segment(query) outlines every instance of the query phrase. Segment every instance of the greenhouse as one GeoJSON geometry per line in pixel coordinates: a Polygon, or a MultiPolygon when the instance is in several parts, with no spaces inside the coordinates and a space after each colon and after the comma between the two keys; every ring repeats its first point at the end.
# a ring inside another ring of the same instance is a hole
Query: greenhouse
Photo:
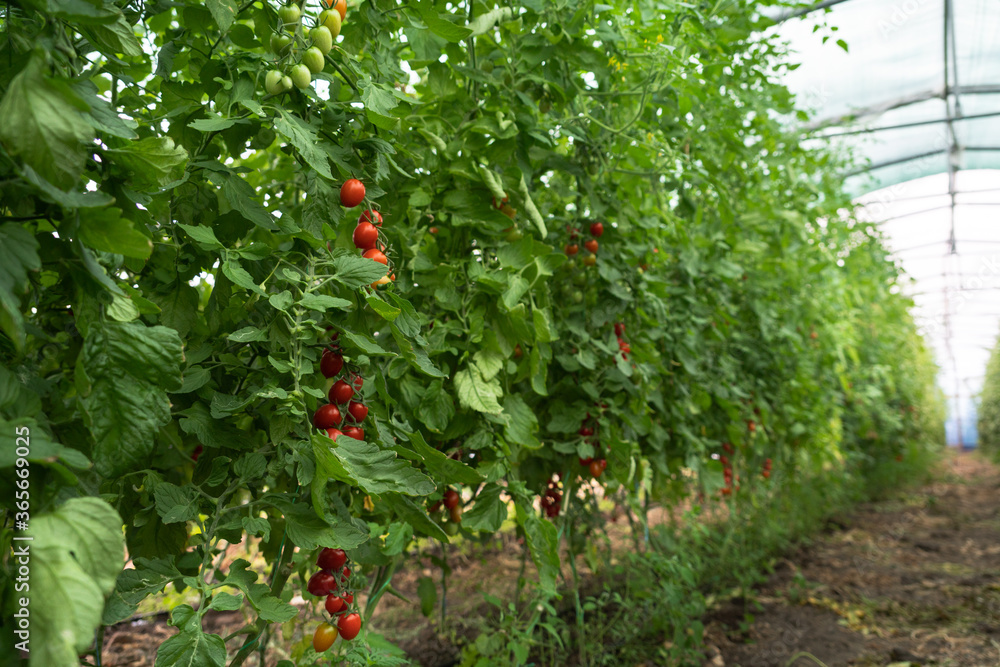
{"type": "Polygon", "coordinates": [[[1000,5],[974,0],[874,0],[567,3],[563,0],[221,0],[127,3],[108,0],[14,0],[0,15],[0,533],[0,664],[30,667],[264,667],[373,666],[996,667],[1000,662],[1000,524],[1000,228],[1000,5]]]}

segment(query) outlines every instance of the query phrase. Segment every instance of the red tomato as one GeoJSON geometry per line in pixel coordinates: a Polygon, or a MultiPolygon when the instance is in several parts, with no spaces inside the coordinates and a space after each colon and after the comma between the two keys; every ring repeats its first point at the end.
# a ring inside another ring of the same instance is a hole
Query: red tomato
{"type": "Polygon", "coordinates": [[[604,229],[602,222],[595,222],[590,225],[590,232],[592,236],[596,238],[602,236],[604,229]]]}
{"type": "Polygon", "coordinates": [[[346,5],[346,0],[336,0],[333,6],[338,12],[341,16],[342,21],[346,19],[347,6],[346,5]]]}
{"type": "Polygon", "coordinates": [[[374,226],[378,227],[382,226],[383,218],[379,211],[370,209],[364,211],[359,218],[359,223],[364,222],[372,223],[374,226]]]}
{"type": "Polygon", "coordinates": [[[378,230],[371,222],[359,222],[353,234],[353,241],[357,248],[364,250],[375,248],[378,238],[378,230]]]}
{"type": "Polygon", "coordinates": [[[578,244],[572,243],[574,244],[567,244],[565,247],[565,254],[568,256],[573,256],[577,254],[579,250],[578,244]]]}
{"type": "Polygon", "coordinates": [[[625,327],[624,323],[619,322],[614,324],[614,331],[616,336],[621,337],[625,331],[625,327]]]}
{"type": "Polygon", "coordinates": [[[355,401],[351,401],[348,407],[348,411],[356,422],[363,422],[367,416],[369,410],[367,406],[361,403],[355,401]]]}
{"type": "Polygon", "coordinates": [[[590,474],[595,478],[599,478],[603,472],[606,466],[606,461],[603,459],[594,459],[588,466],[590,474]]]}
{"type": "Polygon", "coordinates": [[[313,422],[315,427],[319,429],[329,429],[338,426],[342,421],[342,416],[338,407],[333,404],[326,404],[317,409],[314,415],[313,422]]]}
{"type": "Polygon", "coordinates": [[[364,440],[364,430],[357,426],[348,426],[343,429],[344,435],[358,440],[364,440]]]}
{"type": "Polygon", "coordinates": [[[593,435],[594,433],[593,429],[589,427],[581,427],[578,432],[579,435],[585,437],[593,435]]]}
{"type": "Polygon", "coordinates": [[[346,563],[347,559],[346,553],[343,549],[335,548],[324,548],[319,555],[317,562],[317,566],[322,570],[337,571],[341,570],[346,563]]]}
{"type": "Polygon", "coordinates": [[[433,235],[437,234],[439,230],[436,226],[431,226],[428,231],[433,235]]]}
{"type": "Polygon", "coordinates": [[[310,594],[317,596],[325,596],[337,590],[337,582],[334,576],[329,573],[321,571],[313,575],[309,580],[307,584],[307,589],[310,594]]]}
{"type": "Polygon", "coordinates": [[[313,639],[313,647],[316,652],[321,653],[329,649],[335,641],[338,635],[338,629],[327,623],[322,623],[316,628],[313,639]]]}
{"type": "Polygon", "coordinates": [[[348,593],[343,596],[343,599],[347,605],[352,604],[354,599],[354,595],[352,593],[348,593]]]}
{"type": "Polygon", "coordinates": [[[331,403],[344,404],[350,401],[354,392],[352,386],[344,380],[339,380],[331,386],[328,395],[331,403]]]}
{"type": "Polygon", "coordinates": [[[458,506],[460,502],[460,495],[453,489],[450,488],[445,491],[443,498],[444,506],[450,510],[458,506]]]}
{"type": "Polygon", "coordinates": [[[347,641],[353,640],[359,633],[361,628],[361,617],[356,613],[352,613],[341,616],[338,620],[337,626],[342,637],[347,641]]]}
{"type": "Polygon", "coordinates": [[[193,462],[197,462],[200,456],[203,451],[203,446],[199,444],[195,448],[190,456],[193,462]]]}
{"type": "Polygon", "coordinates": [[[332,594],[327,597],[325,604],[325,609],[331,616],[343,611],[346,607],[345,601],[340,597],[334,594],[332,594]]]}
{"type": "Polygon", "coordinates": [[[327,433],[328,437],[334,440],[343,434],[339,429],[335,428],[328,428],[327,433]]]}
{"type": "Polygon", "coordinates": [[[594,459],[591,457],[589,457],[585,459],[583,458],[578,458],[580,465],[585,467],[590,465],[593,461],[594,459]]]}
{"type": "Polygon", "coordinates": [[[371,259],[382,264],[386,265],[388,264],[388,260],[385,254],[381,251],[375,248],[370,248],[364,252],[362,256],[365,258],[371,259]]]}
{"type": "Polygon", "coordinates": [[[364,200],[365,194],[365,186],[360,180],[352,178],[346,181],[342,186],[340,194],[340,200],[342,205],[349,208],[357,206],[364,200]]]}
{"type": "Polygon", "coordinates": [[[598,251],[599,245],[598,241],[594,239],[590,239],[585,242],[584,245],[587,250],[592,253],[596,253],[598,251]]]}
{"type": "Polygon", "coordinates": [[[329,378],[334,377],[342,370],[344,362],[343,356],[326,348],[321,356],[320,369],[323,376],[329,378]]]}
{"type": "Polygon", "coordinates": [[[360,392],[363,386],[364,382],[364,378],[360,375],[353,375],[353,383],[355,390],[360,392]]]}

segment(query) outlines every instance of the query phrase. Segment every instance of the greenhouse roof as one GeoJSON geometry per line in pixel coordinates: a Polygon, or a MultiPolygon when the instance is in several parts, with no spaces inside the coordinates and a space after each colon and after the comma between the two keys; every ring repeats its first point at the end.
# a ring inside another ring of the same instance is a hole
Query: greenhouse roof
{"type": "Polygon", "coordinates": [[[1000,4],[983,0],[830,0],[775,16],[779,36],[789,42],[797,68],[784,75],[800,106],[814,115],[798,128],[813,141],[851,150],[858,159],[857,166],[845,174],[845,187],[867,205],[865,213],[881,225],[895,256],[915,282],[909,288],[917,305],[916,313],[942,365],[942,386],[953,399],[953,417],[979,389],[987,358],[1000,326],[1000,229],[991,218],[1000,202],[1000,171],[975,171],[1000,169],[1000,4]]]}

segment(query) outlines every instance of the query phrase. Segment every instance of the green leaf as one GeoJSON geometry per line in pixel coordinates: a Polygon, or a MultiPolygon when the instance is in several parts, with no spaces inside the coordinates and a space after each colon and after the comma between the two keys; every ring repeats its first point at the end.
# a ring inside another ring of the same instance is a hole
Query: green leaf
{"type": "Polygon", "coordinates": [[[70,189],[77,183],[83,170],[86,157],[86,147],[94,138],[93,130],[80,113],[88,108],[77,95],[64,82],[44,75],[44,58],[39,55],[33,57],[25,68],[14,77],[0,103],[0,142],[11,156],[20,158],[44,179],[61,189],[70,189]]]}
{"type": "Polygon", "coordinates": [[[222,272],[227,277],[235,284],[263,296],[265,293],[263,289],[253,281],[252,277],[240,264],[238,260],[234,259],[227,259],[222,265],[222,272]]]}
{"type": "Polygon", "coordinates": [[[214,595],[209,605],[209,609],[220,611],[235,611],[241,609],[243,602],[243,595],[235,595],[225,592],[219,592],[214,595]]]}
{"type": "Polygon", "coordinates": [[[144,190],[155,190],[180,178],[188,159],[188,154],[184,148],[176,145],[171,137],[148,137],[137,141],[131,142],[124,148],[106,150],[108,157],[117,168],[128,174],[134,186],[144,190]]]}
{"type": "Polygon", "coordinates": [[[192,225],[178,224],[202,249],[209,250],[220,249],[224,247],[216,237],[214,230],[209,227],[201,225],[192,225]]]}
{"type": "Polygon", "coordinates": [[[351,308],[353,304],[349,301],[341,298],[318,294],[306,293],[299,299],[299,304],[308,309],[323,312],[333,309],[340,310],[347,310],[351,308]]]}
{"type": "Polygon", "coordinates": [[[524,201],[525,208],[528,216],[539,230],[540,238],[544,239],[547,235],[547,229],[546,224],[531,197],[525,180],[522,173],[519,185],[519,189],[524,201]]]}
{"type": "Polygon", "coordinates": [[[472,365],[455,374],[454,381],[459,400],[462,405],[473,410],[490,414],[501,414],[502,408],[496,400],[504,394],[498,380],[494,379],[488,381],[484,379],[477,365],[472,365]]]}
{"type": "Polygon", "coordinates": [[[182,388],[182,360],[181,343],[176,331],[162,326],[148,327],[136,322],[124,323],[107,323],[92,325],[84,344],[80,361],[90,385],[80,394],[86,423],[94,439],[92,456],[97,471],[106,477],[113,477],[143,467],[154,446],[155,435],[170,419],[170,403],[166,392],[182,388]]]}
{"type": "Polygon", "coordinates": [[[556,582],[559,572],[558,533],[556,526],[550,521],[544,520],[528,508],[523,507],[519,501],[517,505],[518,519],[524,529],[526,543],[533,561],[539,573],[540,585],[542,590],[555,595],[556,582]]]}
{"type": "Polygon", "coordinates": [[[220,29],[224,32],[228,31],[235,19],[237,13],[238,7],[236,0],[207,0],[206,4],[213,17],[220,29]]]}
{"type": "Polygon", "coordinates": [[[420,577],[418,580],[418,586],[417,591],[420,601],[421,613],[426,617],[430,617],[437,605],[437,587],[433,580],[429,577],[420,577]]]}
{"type": "Polygon", "coordinates": [[[387,492],[382,498],[386,505],[402,520],[410,524],[414,530],[428,537],[447,543],[449,539],[447,535],[439,525],[428,517],[425,510],[406,496],[387,492]]]}
{"type": "Polygon", "coordinates": [[[229,334],[228,339],[237,342],[267,341],[267,335],[266,331],[251,326],[247,326],[229,334]]]}
{"type": "Polygon", "coordinates": [[[264,229],[273,231],[278,229],[274,219],[271,214],[257,199],[257,193],[253,187],[237,175],[232,173],[212,175],[222,179],[222,193],[229,205],[242,216],[252,223],[264,229]]]}
{"type": "Polygon", "coordinates": [[[482,349],[473,354],[473,360],[481,375],[486,380],[491,380],[498,374],[503,367],[504,359],[500,353],[490,349],[482,349]]]}
{"type": "Polygon", "coordinates": [[[515,11],[512,7],[506,6],[502,6],[478,15],[469,24],[472,36],[482,35],[493,29],[497,24],[512,21],[515,17],[515,11]]]}
{"type": "Polygon", "coordinates": [[[95,631],[101,623],[106,599],[115,588],[116,580],[124,565],[125,553],[121,517],[104,501],[94,497],[81,497],[68,500],[53,512],[31,516],[28,535],[33,541],[15,542],[10,548],[16,558],[21,551],[30,558],[31,664],[46,667],[76,667],[79,663],[78,655],[92,645],[95,631]]]}
{"type": "Polygon", "coordinates": [[[493,482],[483,488],[476,497],[472,509],[463,512],[462,526],[473,531],[485,531],[493,533],[499,530],[502,524],[507,518],[508,513],[507,504],[500,499],[502,488],[493,482]]]}
{"type": "Polygon", "coordinates": [[[152,559],[141,558],[133,558],[133,568],[125,569],[118,574],[115,588],[105,607],[102,620],[103,625],[112,625],[132,617],[143,600],[150,595],[162,591],[168,583],[181,579],[183,575],[173,566],[172,558],[152,559]]]}
{"type": "Polygon", "coordinates": [[[414,496],[423,496],[432,493],[436,487],[433,481],[397,456],[392,450],[382,450],[376,445],[345,436],[339,437],[334,445],[326,435],[313,434],[312,438],[313,450],[317,465],[317,474],[361,487],[365,492],[376,495],[386,492],[393,492],[414,496]]]}
{"type": "Polygon", "coordinates": [[[508,441],[530,449],[540,448],[542,443],[537,439],[538,425],[537,417],[531,409],[519,395],[511,394],[505,397],[503,405],[504,413],[508,418],[508,422],[505,428],[505,436],[508,441]]]}
{"type": "MultiPolygon", "coordinates": [[[[273,497],[269,500],[281,513],[285,519],[288,539],[302,550],[311,550],[320,546],[337,547],[347,549],[355,548],[370,539],[367,531],[362,531],[352,524],[344,521],[332,525],[325,519],[317,514],[313,506],[308,503],[294,503],[283,497],[273,497]]],[[[313,492],[315,497],[318,487],[323,487],[319,492],[320,496],[325,488],[325,483],[313,480],[313,492]]]]}
{"type": "Polygon", "coordinates": [[[94,249],[142,259],[148,258],[152,251],[153,245],[151,239],[135,228],[130,220],[122,217],[122,211],[117,208],[89,208],[80,210],[80,237],[83,242],[94,249]]]}
{"type": "Polygon", "coordinates": [[[327,156],[319,147],[319,139],[316,130],[296,115],[281,111],[279,117],[275,119],[274,126],[275,130],[286,137],[315,172],[327,179],[333,179],[327,156]]]}
{"type": "Polygon", "coordinates": [[[376,294],[369,294],[365,297],[368,304],[376,314],[389,321],[395,320],[401,313],[400,309],[394,307],[385,302],[381,297],[376,294]]]}
{"type": "Polygon", "coordinates": [[[25,340],[23,317],[20,306],[20,296],[28,280],[28,272],[41,269],[41,262],[38,252],[39,246],[33,235],[17,223],[5,223],[0,226],[0,329],[21,349],[25,340]]]}
{"type": "Polygon", "coordinates": [[[386,266],[371,259],[363,258],[357,255],[338,255],[334,260],[335,278],[347,288],[354,289],[370,284],[385,276],[387,272],[386,266]]]}
{"type": "Polygon", "coordinates": [[[446,392],[442,381],[438,381],[429,385],[421,395],[419,408],[414,415],[433,432],[440,433],[447,429],[448,425],[455,414],[455,407],[451,396],[446,392]]]}
{"type": "Polygon", "coordinates": [[[416,8],[421,18],[430,31],[450,42],[458,42],[468,37],[472,34],[472,29],[458,25],[442,17],[452,16],[448,14],[439,15],[434,8],[434,3],[426,0],[416,8]]]}
{"type": "Polygon", "coordinates": [[[392,322],[391,327],[393,336],[404,357],[413,367],[425,375],[431,377],[440,378],[447,377],[447,374],[436,367],[424,350],[414,345],[412,341],[403,334],[395,322],[392,322]]]}
{"type": "Polygon", "coordinates": [[[474,469],[459,461],[452,459],[440,451],[428,445],[418,431],[408,435],[414,450],[420,457],[434,479],[440,483],[449,483],[469,485],[477,484],[483,481],[483,476],[474,469]]]}
{"type": "Polygon", "coordinates": [[[161,517],[164,524],[184,522],[194,520],[199,516],[197,491],[191,486],[180,487],[168,482],[163,482],[156,486],[154,493],[157,512],[161,517]]]}
{"type": "Polygon", "coordinates": [[[504,199],[508,197],[504,190],[498,177],[489,167],[477,164],[476,168],[482,179],[491,192],[498,205],[504,199]]]}
{"type": "MultiPolygon", "coordinates": [[[[25,432],[30,434],[29,439],[30,446],[28,455],[23,458],[32,463],[48,466],[58,461],[72,468],[82,470],[90,467],[90,461],[83,453],[77,450],[63,445],[55,441],[33,419],[21,418],[11,421],[0,420],[0,427],[7,433],[13,434],[25,432]]],[[[15,447],[0,448],[0,469],[10,468],[14,466],[18,458],[15,447]]],[[[7,474],[13,478],[12,473],[7,474]]]]}
{"type": "Polygon", "coordinates": [[[139,57],[144,55],[142,48],[133,31],[132,27],[126,20],[124,15],[119,12],[115,21],[105,25],[93,25],[80,28],[81,32],[89,38],[94,46],[103,54],[112,58],[117,55],[121,54],[132,57],[139,57]]]}
{"type": "Polygon", "coordinates": [[[226,647],[223,638],[214,634],[205,634],[201,628],[201,616],[188,605],[179,605],[172,610],[170,624],[179,628],[179,632],[166,640],[158,648],[154,667],[224,667],[226,659],[226,647]]]}

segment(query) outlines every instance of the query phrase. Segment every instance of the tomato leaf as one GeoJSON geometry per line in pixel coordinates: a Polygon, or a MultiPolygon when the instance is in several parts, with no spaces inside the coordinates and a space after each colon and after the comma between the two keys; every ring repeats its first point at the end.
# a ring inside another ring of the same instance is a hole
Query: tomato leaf
{"type": "Polygon", "coordinates": [[[493,533],[499,530],[503,522],[507,519],[508,513],[507,503],[500,499],[502,488],[493,482],[485,486],[476,496],[471,510],[463,512],[463,527],[473,531],[485,531],[493,533]]]}
{"type": "Polygon", "coordinates": [[[131,257],[148,258],[152,252],[153,244],[149,237],[136,229],[131,221],[122,217],[122,211],[114,207],[107,208],[89,208],[80,210],[80,236],[82,241],[94,249],[106,252],[116,253],[131,257]]]}
{"type": "Polygon", "coordinates": [[[370,494],[393,492],[414,496],[424,496],[433,492],[437,486],[429,478],[405,461],[398,458],[394,451],[380,449],[376,444],[361,441],[345,436],[339,437],[333,447],[327,435],[314,434],[312,438],[313,450],[317,465],[317,476],[312,485],[325,485],[327,479],[334,479],[358,486],[370,494]]]}
{"type": "Polygon", "coordinates": [[[202,631],[200,614],[188,605],[178,605],[171,613],[170,624],[178,628],[179,632],[162,643],[157,650],[154,667],[172,667],[176,665],[208,667],[223,667],[226,660],[226,648],[223,638],[214,634],[207,634],[202,631]]]}
{"type": "Polygon", "coordinates": [[[495,379],[487,380],[483,377],[478,365],[472,364],[455,374],[454,381],[459,400],[462,405],[473,410],[490,414],[500,414],[503,410],[497,400],[503,393],[499,381],[495,379]]]}

